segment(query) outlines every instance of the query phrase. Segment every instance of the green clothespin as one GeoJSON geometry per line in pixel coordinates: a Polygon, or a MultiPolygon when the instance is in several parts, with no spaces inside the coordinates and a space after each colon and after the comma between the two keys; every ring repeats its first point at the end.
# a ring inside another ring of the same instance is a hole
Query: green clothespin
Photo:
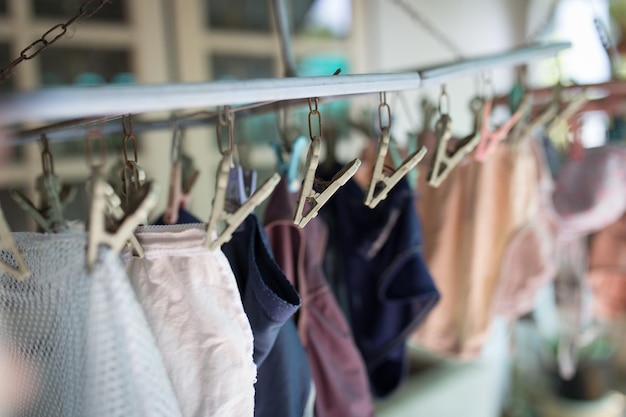
{"type": "Polygon", "coordinates": [[[42,135],[41,140],[43,145],[42,160],[43,174],[36,180],[36,187],[37,191],[40,196],[40,207],[38,208],[23,194],[16,190],[11,190],[11,196],[16,203],[24,210],[31,215],[41,229],[46,232],[54,232],[62,230],[66,227],[64,216],[64,211],[67,205],[75,198],[76,192],[75,188],[71,186],[62,184],[60,180],[54,173],[54,167],[52,155],[49,149],[49,144],[46,136],[42,135]]]}

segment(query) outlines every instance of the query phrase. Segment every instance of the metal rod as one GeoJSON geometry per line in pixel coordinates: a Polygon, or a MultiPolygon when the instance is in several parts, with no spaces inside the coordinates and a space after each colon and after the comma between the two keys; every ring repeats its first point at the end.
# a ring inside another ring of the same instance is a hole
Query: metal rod
{"type": "Polygon", "coordinates": [[[461,61],[456,61],[448,64],[433,66],[429,68],[418,70],[421,78],[423,86],[442,83],[453,77],[457,77],[482,71],[491,68],[501,66],[513,66],[546,57],[554,56],[559,52],[571,47],[571,42],[556,42],[556,43],[532,45],[511,50],[505,53],[486,55],[461,61]]]}
{"type": "Polygon", "coordinates": [[[284,74],[285,77],[294,77],[297,75],[296,71],[295,58],[292,47],[290,29],[287,8],[284,0],[273,0],[272,4],[276,28],[279,36],[280,45],[284,74]]]}
{"type": "Polygon", "coordinates": [[[518,64],[552,54],[569,47],[569,42],[531,46],[503,53],[495,54],[411,72],[269,79],[238,81],[225,80],[206,83],[169,84],[161,85],[129,85],[89,87],[69,87],[11,94],[0,96],[0,126],[35,121],[50,121],[158,111],[167,111],[254,103],[265,101],[291,100],[312,97],[363,94],[416,89],[432,83],[440,83],[454,77],[498,66],[518,64]]]}

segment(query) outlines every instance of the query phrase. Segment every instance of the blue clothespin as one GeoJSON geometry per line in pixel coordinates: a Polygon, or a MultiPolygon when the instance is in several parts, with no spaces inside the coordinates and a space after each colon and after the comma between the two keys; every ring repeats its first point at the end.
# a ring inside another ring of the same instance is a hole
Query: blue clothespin
{"type": "Polygon", "coordinates": [[[298,175],[302,161],[302,157],[306,152],[308,148],[310,140],[303,136],[299,136],[294,142],[292,146],[292,150],[288,164],[287,177],[288,190],[291,192],[298,192],[301,186],[301,182],[298,175]]]}

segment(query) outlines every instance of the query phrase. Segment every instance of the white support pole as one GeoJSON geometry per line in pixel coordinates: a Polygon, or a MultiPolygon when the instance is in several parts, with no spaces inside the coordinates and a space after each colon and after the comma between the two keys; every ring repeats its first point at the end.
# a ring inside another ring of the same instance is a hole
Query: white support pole
{"type": "Polygon", "coordinates": [[[220,81],[205,83],[129,85],[123,86],[69,87],[22,93],[14,93],[0,96],[0,126],[35,121],[39,122],[114,115],[211,107],[307,98],[349,95],[417,89],[427,84],[440,83],[458,76],[499,66],[510,66],[552,55],[571,46],[569,42],[526,47],[503,53],[489,55],[416,71],[384,74],[369,74],[248,80],[244,81],[220,81]]]}

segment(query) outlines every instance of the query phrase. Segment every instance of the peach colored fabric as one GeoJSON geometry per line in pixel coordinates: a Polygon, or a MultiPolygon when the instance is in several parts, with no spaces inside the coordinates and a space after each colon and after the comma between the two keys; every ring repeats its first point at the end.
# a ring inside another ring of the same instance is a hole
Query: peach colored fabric
{"type": "Polygon", "coordinates": [[[615,318],[626,313],[626,212],[619,220],[596,234],[592,237],[589,253],[589,272],[588,276],[594,297],[594,312],[600,317],[607,319],[615,318]]]}
{"type": "Polygon", "coordinates": [[[530,217],[529,221],[516,232],[509,243],[504,255],[500,273],[500,281],[496,300],[495,313],[511,319],[518,318],[532,311],[537,291],[554,278],[558,268],[556,244],[559,218],[555,211],[552,198],[554,189],[554,184],[541,146],[535,140],[529,140],[536,162],[537,185],[534,196],[538,203],[536,212],[530,217]]]}
{"type": "Polygon", "coordinates": [[[423,221],[424,237],[424,256],[441,294],[441,300],[424,324],[413,336],[411,341],[443,354],[464,357],[473,357],[479,354],[486,338],[489,326],[495,310],[494,299],[499,285],[501,264],[506,248],[514,233],[528,223],[531,215],[537,211],[538,202],[536,191],[538,181],[536,163],[530,143],[526,141],[515,149],[503,143],[497,147],[493,155],[482,164],[469,157],[453,170],[447,180],[438,188],[427,186],[426,179],[427,161],[420,163],[421,169],[418,188],[419,197],[417,207],[423,221]]]}

